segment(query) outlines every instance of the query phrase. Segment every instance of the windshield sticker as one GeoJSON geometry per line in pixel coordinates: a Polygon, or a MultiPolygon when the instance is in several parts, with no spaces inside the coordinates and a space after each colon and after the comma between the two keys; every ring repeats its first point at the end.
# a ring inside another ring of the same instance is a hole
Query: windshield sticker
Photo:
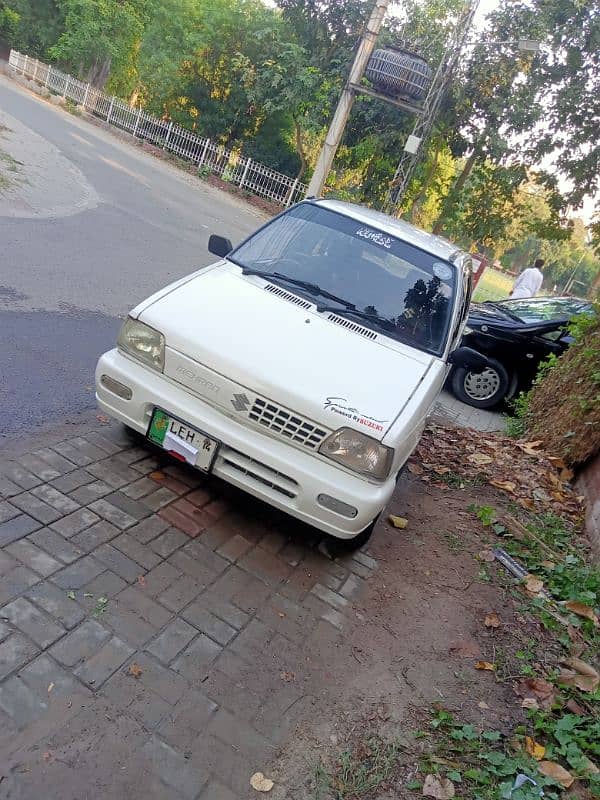
{"type": "Polygon", "coordinates": [[[357,409],[349,406],[346,398],[338,397],[327,397],[323,408],[346,418],[352,421],[376,431],[383,432],[384,426],[388,421],[374,418],[364,414],[357,409]]]}
{"type": "Polygon", "coordinates": [[[433,274],[441,280],[448,281],[452,279],[453,274],[453,270],[449,265],[442,262],[434,262],[432,268],[433,274]]]}
{"type": "Polygon", "coordinates": [[[394,239],[378,231],[363,227],[357,230],[355,235],[368,240],[387,249],[391,249],[394,239]]]}

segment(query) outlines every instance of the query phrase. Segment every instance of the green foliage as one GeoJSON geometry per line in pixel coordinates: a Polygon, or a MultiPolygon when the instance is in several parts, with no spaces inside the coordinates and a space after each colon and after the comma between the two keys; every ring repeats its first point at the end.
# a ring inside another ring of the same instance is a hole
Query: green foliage
{"type": "MultiPolygon", "coordinates": [[[[259,0],[0,0],[0,36],[28,55],[56,60],[62,67],[126,99],[135,100],[157,116],[173,120],[286,173],[308,179],[374,0],[276,0],[276,8],[259,0]]],[[[564,221],[565,200],[576,204],[596,187],[598,92],[598,27],[590,5],[574,0],[500,0],[480,38],[503,43],[525,37],[542,40],[547,46],[536,55],[519,51],[513,44],[479,45],[465,51],[452,89],[445,98],[402,205],[402,213],[425,229],[443,230],[466,247],[476,245],[520,268],[540,254],[548,261],[547,281],[563,286],[572,275],[580,292],[600,281],[600,263],[578,228],[564,221]],[[551,155],[573,182],[566,199],[559,190],[556,178],[537,168],[541,159],[551,155]]],[[[414,118],[394,106],[366,96],[358,96],[327,186],[338,196],[376,206],[382,205],[414,118]]],[[[393,6],[378,40],[380,45],[400,41],[426,55],[435,68],[464,0],[409,0],[393,6]]]]}
{"type": "Polygon", "coordinates": [[[17,30],[20,18],[19,13],[2,2],[0,5],[0,39],[3,39],[7,41],[13,41],[17,30]]]}
{"type": "Polygon", "coordinates": [[[467,509],[470,513],[474,513],[484,526],[487,527],[491,526],[496,520],[496,511],[493,507],[487,506],[478,506],[471,504],[467,509]]]}
{"type": "Polygon", "coordinates": [[[528,420],[528,435],[542,440],[548,451],[561,456],[571,465],[583,463],[600,451],[600,340],[600,316],[597,305],[594,314],[578,316],[571,324],[571,331],[575,341],[559,359],[543,364],[529,397],[528,420]],[[554,413],[551,421],[547,412],[551,407],[554,413]]]}
{"type": "MultiPolygon", "coordinates": [[[[514,800],[534,800],[539,798],[539,787],[543,787],[545,797],[558,800],[560,794],[555,783],[538,772],[536,762],[522,750],[510,750],[506,740],[499,731],[480,729],[471,724],[462,723],[444,709],[434,713],[429,725],[431,729],[431,753],[422,758],[420,768],[422,773],[438,774],[460,785],[456,788],[458,796],[475,800],[498,800],[505,797],[514,800]],[[515,778],[520,774],[524,774],[536,781],[537,787],[528,781],[519,789],[513,790],[515,778]]],[[[420,782],[408,788],[421,789],[420,782]]]]}
{"type": "Polygon", "coordinates": [[[64,29],[57,41],[50,49],[51,57],[96,85],[103,87],[112,69],[114,91],[126,89],[134,79],[133,61],[135,48],[143,29],[143,0],[122,1],[118,0],[58,0],[64,16],[64,29]]]}

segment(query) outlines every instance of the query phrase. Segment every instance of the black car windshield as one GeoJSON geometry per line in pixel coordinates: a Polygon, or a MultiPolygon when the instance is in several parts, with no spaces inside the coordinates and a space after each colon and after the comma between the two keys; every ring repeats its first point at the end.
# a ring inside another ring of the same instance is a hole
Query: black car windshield
{"type": "Polygon", "coordinates": [[[313,203],[302,203],[265,226],[229,255],[228,259],[245,269],[267,276],[295,293],[303,295],[324,309],[411,346],[436,355],[441,354],[446,343],[454,301],[456,282],[456,269],[454,265],[371,226],[313,203]],[[285,282],[284,275],[296,280],[294,284],[285,282]]]}
{"type": "Polygon", "coordinates": [[[569,318],[578,314],[591,311],[591,305],[585,301],[574,298],[539,298],[507,300],[499,302],[495,305],[502,307],[522,321],[528,323],[535,323],[569,318]]]}

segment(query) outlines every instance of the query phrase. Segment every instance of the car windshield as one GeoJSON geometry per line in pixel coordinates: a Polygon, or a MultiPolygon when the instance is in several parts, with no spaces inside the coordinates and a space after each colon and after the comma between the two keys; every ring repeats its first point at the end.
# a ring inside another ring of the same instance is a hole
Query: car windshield
{"type": "Polygon", "coordinates": [[[227,257],[243,268],[266,276],[275,283],[280,282],[293,292],[306,296],[322,310],[345,318],[418,349],[438,355],[444,350],[454,303],[457,269],[450,263],[362,222],[313,203],[302,203],[265,226],[227,257]],[[285,276],[295,281],[286,283],[285,276]]]}
{"type": "Polygon", "coordinates": [[[589,304],[584,301],[573,298],[551,298],[519,299],[502,301],[497,304],[524,322],[531,323],[541,322],[567,318],[583,312],[589,310],[589,304]]]}

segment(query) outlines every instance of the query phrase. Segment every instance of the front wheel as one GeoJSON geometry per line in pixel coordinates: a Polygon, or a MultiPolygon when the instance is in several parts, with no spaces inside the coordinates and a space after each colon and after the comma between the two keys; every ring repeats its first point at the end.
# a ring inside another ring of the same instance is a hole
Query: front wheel
{"type": "Polygon", "coordinates": [[[457,367],[453,372],[451,382],[452,388],[456,396],[463,402],[475,408],[486,409],[492,408],[500,404],[507,395],[510,387],[510,380],[507,370],[500,362],[492,358],[488,358],[488,366],[480,373],[473,372],[464,367],[457,367]]]}
{"type": "Polygon", "coordinates": [[[324,542],[327,553],[333,558],[355,551],[363,547],[370,539],[379,517],[379,515],[366,529],[352,538],[348,539],[342,539],[328,535],[326,543],[324,542]]]}

